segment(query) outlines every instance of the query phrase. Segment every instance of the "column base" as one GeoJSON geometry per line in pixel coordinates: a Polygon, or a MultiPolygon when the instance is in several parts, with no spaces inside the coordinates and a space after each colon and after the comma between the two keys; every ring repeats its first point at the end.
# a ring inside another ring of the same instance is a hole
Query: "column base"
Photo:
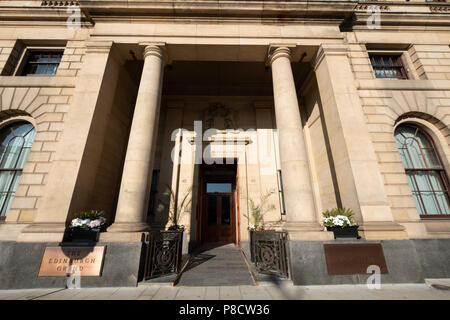
{"type": "Polygon", "coordinates": [[[149,237],[149,232],[102,232],[101,234],[100,232],[99,242],[143,242],[148,241],[149,237]]]}
{"type": "Polygon", "coordinates": [[[66,230],[66,226],[65,223],[34,223],[24,228],[18,236],[16,241],[19,242],[62,242],[64,238],[64,234],[66,230]]]}
{"type": "Polygon", "coordinates": [[[22,230],[22,233],[64,233],[66,229],[66,227],[65,223],[32,223],[32,224],[28,226],[22,230]]]}
{"type": "Polygon", "coordinates": [[[290,240],[313,241],[322,241],[333,240],[334,236],[332,232],[325,231],[323,226],[316,222],[295,222],[289,221],[283,224],[283,230],[288,232],[290,240]]]}
{"type": "Polygon", "coordinates": [[[138,223],[124,223],[116,222],[110,226],[107,230],[107,232],[117,233],[122,232],[143,232],[150,231],[151,229],[150,225],[146,223],[142,222],[138,223]]]}
{"type": "Polygon", "coordinates": [[[324,227],[318,223],[316,222],[303,222],[287,221],[283,224],[283,228],[286,230],[293,231],[305,231],[314,232],[323,231],[324,227]]]}
{"type": "Polygon", "coordinates": [[[409,239],[407,232],[405,227],[399,224],[392,221],[380,221],[372,222],[368,221],[361,224],[358,230],[361,237],[367,240],[396,240],[409,239]]]}

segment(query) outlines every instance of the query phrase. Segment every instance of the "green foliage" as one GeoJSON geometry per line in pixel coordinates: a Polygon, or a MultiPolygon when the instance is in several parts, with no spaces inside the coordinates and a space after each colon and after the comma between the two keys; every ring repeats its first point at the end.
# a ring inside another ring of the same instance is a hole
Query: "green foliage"
{"type": "Polygon", "coordinates": [[[334,209],[330,209],[322,213],[322,216],[323,214],[324,218],[333,217],[340,215],[346,216],[348,218],[352,217],[354,214],[354,213],[351,209],[343,208],[332,208],[334,209]]]}
{"type": "Polygon", "coordinates": [[[264,230],[264,216],[266,213],[275,209],[275,205],[267,203],[271,195],[275,194],[275,190],[271,189],[265,193],[261,196],[258,202],[252,199],[248,199],[250,206],[250,216],[245,214],[243,215],[248,219],[253,222],[253,226],[249,225],[249,230],[264,230]]]}
{"type": "Polygon", "coordinates": [[[169,201],[160,201],[156,209],[159,214],[163,213],[168,208],[169,220],[173,225],[168,230],[176,230],[174,229],[180,230],[185,228],[178,225],[179,222],[183,213],[190,204],[192,199],[190,197],[192,189],[189,188],[182,200],[178,202],[178,194],[175,193],[169,185],[166,185],[166,189],[162,195],[169,201]]]}
{"type": "Polygon", "coordinates": [[[89,210],[87,211],[83,211],[79,213],[76,217],[82,219],[86,219],[95,220],[101,217],[104,217],[104,211],[93,210],[89,210]]]}

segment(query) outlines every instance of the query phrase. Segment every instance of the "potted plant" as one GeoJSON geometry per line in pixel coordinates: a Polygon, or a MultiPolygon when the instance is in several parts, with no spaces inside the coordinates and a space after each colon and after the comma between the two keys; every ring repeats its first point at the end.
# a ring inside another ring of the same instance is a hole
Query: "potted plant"
{"type": "Polygon", "coordinates": [[[78,214],[77,217],[72,220],[70,226],[70,233],[72,242],[86,241],[90,241],[97,242],[99,238],[99,234],[101,231],[105,231],[106,223],[106,219],[103,211],[91,210],[88,211],[84,211],[78,214]]]}
{"type": "Polygon", "coordinates": [[[275,205],[267,203],[271,195],[272,195],[276,192],[273,190],[269,190],[264,193],[260,198],[258,202],[252,199],[248,199],[250,207],[250,215],[244,215],[249,221],[249,227],[248,225],[250,244],[251,261],[254,262],[254,232],[265,231],[264,220],[264,215],[268,212],[275,209],[275,205]]]}
{"type": "Polygon", "coordinates": [[[190,204],[192,199],[190,197],[191,193],[191,189],[188,190],[181,201],[178,201],[178,194],[172,190],[170,186],[167,185],[167,187],[163,195],[169,201],[160,201],[160,202],[156,210],[159,213],[163,213],[167,207],[168,209],[168,217],[171,224],[168,228],[169,231],[178,231],[183,232],[186,227],[183,225],[179,225],[182,215],[188,208],[190,204]]]}
{"type": "Polygon", "coordinates": [[[337,238],[354,238],[359,239],[358,232],[358,226],[354,221],[353,217],[354,213],[351,209],[343,208],[335,208],[326,211],[322,214],[323,216],[323,224],[327,229],[329,231],[333,231],[335,240],[337,238]]]}

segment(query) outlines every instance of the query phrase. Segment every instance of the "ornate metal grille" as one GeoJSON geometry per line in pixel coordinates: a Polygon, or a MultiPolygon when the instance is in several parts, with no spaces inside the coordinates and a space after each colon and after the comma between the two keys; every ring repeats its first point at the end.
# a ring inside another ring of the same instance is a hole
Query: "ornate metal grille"
{"type": "Polygon", "coordinates": [[[182,239],[183,233],[176,231],[159,231],[150,233],[149,245],[147,259],[148,262],[146,270],[146,278],[153,278],[174,273],[178,273],[181,264],[182,252],[182,239]]]}
{"type": "Polygon", "coordinates": [[[289,276],[288,272],[287,253],[286,247],[287,239],[287,232],[267,231],[259,231],[253,233],[253,248],[256,270],[260,273],[279,276],[287,278],[289,276]]]}

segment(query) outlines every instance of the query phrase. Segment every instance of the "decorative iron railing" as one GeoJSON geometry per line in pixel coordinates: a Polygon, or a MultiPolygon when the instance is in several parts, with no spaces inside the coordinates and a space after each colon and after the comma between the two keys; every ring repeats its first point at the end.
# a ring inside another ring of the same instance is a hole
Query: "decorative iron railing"
{"type": "Polygon", "coordinates": [[[183,232],[173,231],[157,231],[149,233],[149,238],[147,254],[147,259],[145,277],[146,279],[158,277],[166,275],[178,273],[181,265],[182,253],[182,242],[183,232]]]}
{"type": "Polygon", "coordinates": [[[253,233],[253,248],[255,268],[260,273],[278,276],[287,278],[289,277],[288,268],[287,239],[287,232],[269,231],[258,231],[253,233]]]}

